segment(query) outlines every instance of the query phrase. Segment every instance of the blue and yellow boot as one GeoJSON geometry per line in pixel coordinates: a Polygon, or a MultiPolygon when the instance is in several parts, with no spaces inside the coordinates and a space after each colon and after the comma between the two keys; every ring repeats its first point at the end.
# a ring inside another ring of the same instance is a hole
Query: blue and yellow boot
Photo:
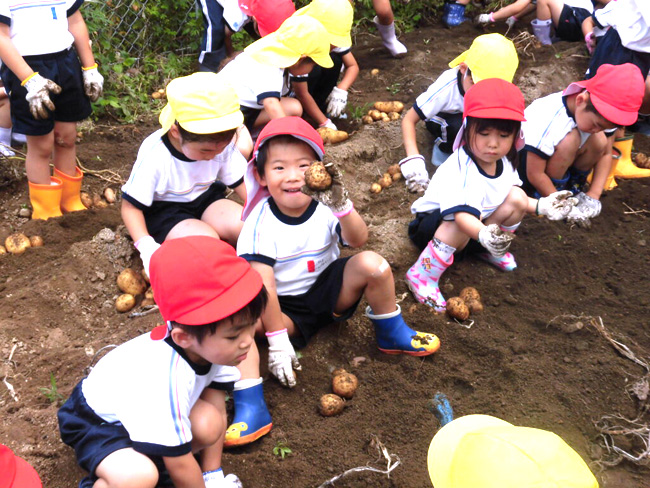
{"type": "Polygon", "coordinates": [[[446,27],[453,27],[458,26],[465,22],[469,20],[465,15],[466,6],[462,4],[448,2],[443,5],[443,15],[442,19],[443,23],[446,27]]]}
{"type": "Polygon", "coordinates": [[[231,447],[240,446],[251,443],[268,433],[272,427],[272,419],[264,398],[262,382],[262,378],[254,379],[249,379],[236,382],[233,393],[234,409],[234,416],[232,424],[227,429],[224,443],[224,447],[231,447]]]}
{"type": "Polygon", "coordinates": [[[396,304],[397,310],[391,313],[378,315],[374,315],[370,307],[366,307],[366,315],[374,325],[379,350],[388,354],[405,354],[415,356],[426,356],[434,353],[440,348],[440,340],[436,335],[413,330],[403,320],[400,306],[396,304]]]}

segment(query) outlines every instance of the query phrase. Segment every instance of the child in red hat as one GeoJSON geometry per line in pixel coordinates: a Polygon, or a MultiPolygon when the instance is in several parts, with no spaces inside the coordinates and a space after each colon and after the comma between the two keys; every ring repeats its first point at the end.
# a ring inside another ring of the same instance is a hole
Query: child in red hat
{"type": "Polygon", "coordinates": [[[210,236],[189,236],[164,242],[151,258],[151,282],[161,314],[166,323],[115,348],[100,360],[85,379],[79,383],[58,413],[59,427],[63,441],[74,448],[79,465],[90,473],[80,484],[80,488],[99,486],[132,486],[152,488],[169,480],[159,480],[160,473],[169,474],[174,485],[213,488],[241,488],[242,484],[234,473],[225,476],[221,468],[222,449],[226,430],[225,392],[232,389],[240,374],[236,366],[246,359],[253,346],[255,326],[268,301],[260,275],[226,243],[210,236]],[[200,463],[194,456],[200,451],[200,463]]]}
{"type": "Polygon", "coordinates": [[[543,215],[552,220],[565,219],[574,204],[568,191],[554,193],[538,200],[528,197],[519,186],[521,182],[517,174],[517,150],[523,146],[523,138],[520,130],[524,115],[524,97],[516,86],[502,79],[492,78],[478,82],[467,91],[464,101],[464,120],[454,144],[454,152],[438,169],[432,178],[424,195],[413,203],[411,210],[415,217],[409,226],[409,236],[422,252],[415,263],[406,274],[406,282],[417,300],[432,307],[437,311],[445,311],[446,302],[439,289],[439,278],[453,262],[456,251],[480,250],[480,257],[502,270],[510,271],[516,268],[514,257],[508,250],[517,229],[526,213],[543,215]],[[482,247],[474,244],[468,246],[471,239],[478,240],[482,247]]]}
{"type": "Polygon", "coordinates": [[[31,465],[21,458],[15,455],[11,449],[4,445],[0,445],[0,488],[42,488],[42,483],[36,471],[31,465]]]}

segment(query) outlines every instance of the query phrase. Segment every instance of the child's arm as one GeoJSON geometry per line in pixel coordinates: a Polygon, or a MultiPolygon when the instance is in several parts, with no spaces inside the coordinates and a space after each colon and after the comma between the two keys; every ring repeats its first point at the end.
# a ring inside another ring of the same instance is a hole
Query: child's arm
{"type": "Polygon", "coordinates": [[[264,108],[270,119],[280,118],[286,115],[282,106],[279,99],[273,97],[263,98],[262,104],[264,108]]]}
{"type": "Polygon", "coordinates": [[[355,248],[363,246],[367,242],[368,236],[368,230],[365,222],[355,209],[352,209],[352,211],[346,215],[338,219],[341,226],[341,236],[343,239],[350,247],[355,248]]]}
{"type": "Polygon", "coordinates": [[[417,144],[416,131],[416,125],[421,120],[415,109],[412,106],[407,112],[401,122],[403,143],[407,157],[418,155],[420,154],[417,144]]]}
{"type": "Polygon", "coordinates": [[[152,254],[161,246],[149,235],[143,212],[123,198],[121,208],[121,215],[126,227],[134,242],[135,247],[139,251],[143,264],[145,272],[149,277],[149,265],[152,254]]]}
{"type": "Polygon", "coordinates": [[[345,68],[343,77],[336,87],[333,88],[327,99],[328,104],[327,109],[327,115],[334,117],[340,117],[345,110],[348,99],[348,90],[357,78],[359,72],[359,68],[355,58],[350,51],[341,57],[345,68]]]}
{"type": "Polygon", "coordinates": [[[32,68],[28,65],[15,47],[10,36],[10,26],[2,23],[0,25],[0,57],[5,65],[15,74],[18,79],[22,81],[34,74],[32,68]]]}
{"type": "Polygon", "coordinates": [[[545,172],[547,162],[543,158],[531,151],[529,151],[526,156],[526,170],[527,178],[531,185],[543,196],[547,196],[557,191],[550,178],[545,172]]]}
{"type": "Polygon", "coordinates": [[[248,161],[252,153],[254,146],[252,138],[246,126],[242,125],[237,129],[236,134],[236,146],[239,151],[244,157],[248,161]]]}
{"type": "Polygon", "coordinates": [[[342,60],[345,67],[344,73],[342,78],[337,86],[339,89],[347,91],[352,85],[355,81],[358,76],[360,70],[356,59],[352,53],[349,52],[342,56],[342,60]]]}
{"type": "Polygon", "coordinates": [[[189,453],[175,457],[163,457],[163,461],[173,481],[175,488],[191,488],[204,487],[205,485],[201,468],[191,452],[189,453]]]}
{"type": "Polygon", "coordinates": [[[68,30],[73,35],[75,48],[82,64],[82,71],[85,93],[92,102],[96,101],[102,95],[104,78],[98,71],[97,66],[92,51],[87,27],[80,11],[78,10],[68,18],[68,30]]]}
{"type": "Polygon", "coordinates": [[[524,15],[533,10],[535,7],[531,5],[531,0],[516,0],[515,2],[502,8],[498,10],[492,14],[492,21],[504,20],[512,16],[520,18],[524,15]]]}
{"type": "Polygon", "coordinates": [[[336,127],[324,113],[320,109],[312,96],[308,90],[308,83],[304,81],[292,82],[292,87],[295,94],[296,98],[301,104],[305,113],[311,117],[319,127],[327,127],[336,129],[336,127]]]}
{"type": "Polygon", "coordinates": [[[242,183],[237,186],[237,187],[233,188],[233,190],[241,200],[245,202],[247,197],[247,196],[245,184],[242,180],[242,183]]]}
{"type": "Polygon", "coordinates": [[[589,16],[583,21],[581,26],[587,48],[589,53],[593,54],[596,44],[595,36],[593,31],[594,27],[594,21],[592,16],[589,16]]]}

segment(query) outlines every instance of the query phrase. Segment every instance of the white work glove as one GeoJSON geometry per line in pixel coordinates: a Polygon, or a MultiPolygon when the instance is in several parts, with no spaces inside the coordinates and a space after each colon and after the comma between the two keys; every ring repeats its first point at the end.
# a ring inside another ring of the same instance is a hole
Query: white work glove
{"type": "Polygon", "coordinates": [[[592,55],[596,46],[596,39],[593,31],[590,31],[590,32],[586,34],[584,38],[587,49],[590,55],[592,55]]]}
{"type": "Polygon", "coordinates": [[[551,220],[562,220],[568,217],[569,214],[574,207],[578,203],[578,199],[572,197],[572,193],[567,190],[552,193],[546,197],[539,198],[536,208],[536,214],[544,216],[551,220]]]}
{"type": "Polygon", "coordinates": [[[57,94],[61,93],[61,87],[51,80],[45,78],[36,72],[22,85],[27,89],[26,99],[29,103],[30,112],[35,119],[45,119],[49,118],[49,111],[54,111],[55,107],[50,98],[50,92],[57,94]]]}
{"type": "Polygon", "coordinates": [[[518,20],[518,19],[515,15],[508,17],[505,22],[508,27],[508,29],[510,29],[515,25],[518,20]]]}
{"type": "Polygon", "coordinates": [[[221,467],[217,470],[202,473],[205,485],[205,488],[243,488],[242,483],[236,475],[231,473],[224,477],[221,467]]]}
{"type": "Polygon", "coordinates": [[[479,232],[478,238],[482,246],[487,249],[489,253],[495,257],[500,257],[504,256],[510,246],[511,243],[514,238],[514,233],[502,231],[497,224],[491,224],[483,227],[479,232]]]}
{"type": "Polygon", "coordinates": [[[418,154],[414,156],[408,156],[399,161],[400,170],[405,179],[406,185],[409,191],[414,192],[419,192],[427,189],[429,182],[429,176],[426,168],[424,156],[418,154]]]}
{"type": "Polygon", "coordinates": [[[302,369],[288,335],[286,328],[282,330],[270,333],[266,333],[269,345],[268,354],[268,365],[271,372],[280,382],[283,386],[293,387],[296,385],[296,381],[293,369],[300,371],[302,369]]]}
{"type": "Polygon", "coordinates": [[[338,219],[350,213],[354,207],[353,203],[349,198],[349,194],[342,181],[342,175],[338,168],[334,163],[331,162],[324,165],[332,180],[330,188],[326,190],[313,190],[306,184],[301,187],[301,192],[329,208],[338,219]]]}
{"type": "Polygon", "coordinates": [[[152,236],[144,236],[134,243],[134,245],[139,252],[143,265],[146,274],[150,277],[149,271],[150,261],[153,254],[160,246],[154,239],[152,236]]]}
{"type": "Polygon", "coordinates": [[[489,14],[484,13],[475,17],[475,23],[478,24],[487,24],[491,22],[489,14]]]}
{"type": "Polygon", "coordinates": [[[577,202],[576,207],[589,219],[597,217],[601,213],[602,205],[600,201],[589,196],[583,192],[581,192],[576,195],[577,202]]]}
{"type": "Polygon", "coordinates": [[[322,127],[328,128],[334,130],[338,130],[335,124],[328,118],[325,122],[319,125],[319,128],[324,128],[322,127]]]}
{"type": "Polygon", "coordinates": [[[338,117],[342,114],[345,109],[347,104],[348,92],[337,87],[334,87],[329,95],[326,100],[327,104],[327,112],[330,117],[338,117]]]}
{"type": "Polygon", "coordinates": [[[96,62],[95,65],[89,68],[82,68],[84,91],[92,103],[93,102],[97,101],[103,92],[104,77],[99,73],[96,62]]]}

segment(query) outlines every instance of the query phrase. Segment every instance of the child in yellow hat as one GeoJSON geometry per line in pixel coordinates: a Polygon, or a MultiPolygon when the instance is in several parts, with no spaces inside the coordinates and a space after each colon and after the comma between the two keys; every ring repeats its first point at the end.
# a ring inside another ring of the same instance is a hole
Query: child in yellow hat
{"type": "Polygon", "coordinates": [[[287,116],[302,116],[303,108],[298,100],[288,97],[289,91],[287,80],[289,74],[296,76],[309,74],[315,64],[328,69],[334,65],[329,54],[330,46],[329,37],[325,28],[319,21],[309,16],[292,16],[283,23],[278,30],[249,45],[246,49],[220,71],[219,76],[221,80],[235,87],[244,117],[244,123],[252,134],[272,119],[287,116]]]}
{"type": "Polygon", "coordinates": [[[147,275],[151,256],[163,241],[189,235],[205,235],[219,238],[235,246],[242,226],[240,218],[242,206],[225,198],[228,187],[244,200],[246,194],[243,182],[247,159],[252,149],[252,141],[246,128],[242,126],[243,120],[236,93],[232,87],[220,81],[216,73],[202,72],[172,80],[166,90],[168,102],[158,118],[162,127],[146,138],[140,148],[129,179],[123,186],[122,218],[140,253],[147,275]]]}
{"type": "Polygon", "coordinates": [[[487,78],[499,78],[512,83],[518,64],[518,57],[514,44],[502,35],[494,33],[478,36],[472,43],[471,47],[449,63],[451,69],[444,71],[434,83],[425,92],[418,96],[412,108],[408,110],[402,121],[402,134],[406,157],[399,162],[408,189],[413,192],[425,191],[429,181],[424,157],[419,153],[416,137],[416,126],[419,121],[424,121],[428,130],[436,137],[431,161],[437,167],[450,156],[453,150],[452,146],[461,125],[465,92],[475,83],[487,78]]]}

